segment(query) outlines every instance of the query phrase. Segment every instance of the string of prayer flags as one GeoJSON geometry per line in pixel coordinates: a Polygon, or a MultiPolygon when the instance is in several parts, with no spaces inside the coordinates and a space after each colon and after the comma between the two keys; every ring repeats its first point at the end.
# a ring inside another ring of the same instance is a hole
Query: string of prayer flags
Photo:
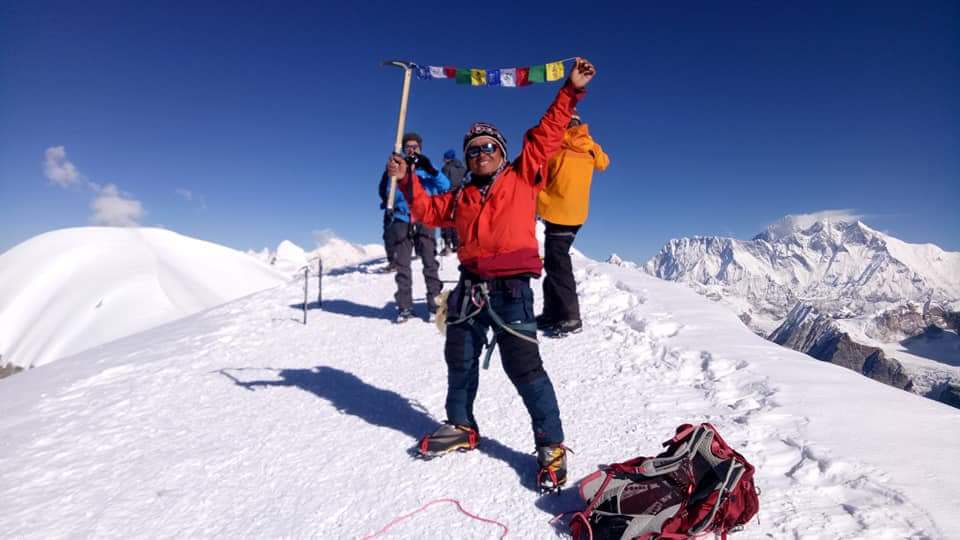
{"type": "Polygon", "coordinates": [[[425,66],[415,65],[417,77],[422,80],[441,79],[454,79],[457,85],[501,87],[519,87],[535,84],[562,80],[565,75],[564,62],[574,60],[569,58],[560,61],[523,67],[500,68],[494,69],[472,68],[461,68],[450,66],[425,66]]]}
{"type": "Polygon", "coordinates": [[[554,62],[546,65],[546,81],[554,81],[558,80],[563,79],[564,75],[564,66],[562,61],[558,62],[554,62]]]}
{"type": "Polygon", "coordinates": [[[486,86],[487,82],[487,73],[485,69],[471,69],[471,85],[476,86],[486,86]]]}

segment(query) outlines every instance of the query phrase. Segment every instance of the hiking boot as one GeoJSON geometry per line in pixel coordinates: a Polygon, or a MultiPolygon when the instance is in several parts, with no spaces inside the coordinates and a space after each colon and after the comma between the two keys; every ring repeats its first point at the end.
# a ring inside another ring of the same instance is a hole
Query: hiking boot
{"type": "Polygon", "coordinates": [[[393,321],[397,324],[403,323],[414,317],[412,309],[401,309],[398,313],[396,319],[393,321]]]}
{"type": "Polygon", "coordinates": [[[469,427],[449,424],[442,424],[433,434],[425,436],[419,442],[419,456],[427,458],[431,458],[454,451],[468,451],[476,448],[480,437],[477,431],[469,427]]]}
{"type": "Polygon", "coordinates": [[[446,247],[445,247],[440,251],[440,256],[444,257],[449,256],[452,252],[450,248],[446,247]]]}
{"type": "Polygon", "coordinates": [[[537,447],[537,460],[540,468],[537,474],[537,483],[542,492],[547,492],[558,491],[561,487],[565,485],[567,478],[567,471],[566,456],[567,448],[561,444],[556,445],[542,446],[537,447]]]}
{"type": "Polygon", "coordinates": [[[545,314],[541,314],[536,316],[537,329],[543,331],[550,329],[556,325],[558,321],[552,318],[550,318],[545,314]]]}
{"type": "Polygon", "coordinates": [[[557,323],[549,330],[557,337],[562,337],[570,334],[582,332],[582,321],[578,319],[572,319],[570,320],[565,320],[557,323]]]}

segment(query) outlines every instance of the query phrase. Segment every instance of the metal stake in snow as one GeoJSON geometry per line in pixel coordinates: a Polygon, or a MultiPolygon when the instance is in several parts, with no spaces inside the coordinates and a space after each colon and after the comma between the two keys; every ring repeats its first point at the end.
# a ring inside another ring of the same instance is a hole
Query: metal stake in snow
{"type": "MultiPolygon", "coordinates": [[[[396,135],[394,151],[398,154],[402,154],[402,139],[405,125],[405,121],[412,71],[414,65],[412,62],[401,60],[392,60],[383,62],[383,65],[390,65],[404,69],[404,77],[401,100],[401,104],[396,135]]],[[[386,207],[389,211],[393,209],[395,200],[397,178],[392,176],[390,180],[388,197],[386,207]]]]}
{"type": "Polygon", "coordinates": [[[307,324],[308,300],[308,285],[309,269],[309,265],[303,267],[304,273],[304,290],[303,313],[303,324],[306,325],[307,324]]]}
{"type": "Polygon", "coordinates": [[[323,268],[322,259],[318,257],[318,269],[317,273],[318,283],[318,294],[317,299],[318,307],[322,307],[322,278],[323,268]]]}

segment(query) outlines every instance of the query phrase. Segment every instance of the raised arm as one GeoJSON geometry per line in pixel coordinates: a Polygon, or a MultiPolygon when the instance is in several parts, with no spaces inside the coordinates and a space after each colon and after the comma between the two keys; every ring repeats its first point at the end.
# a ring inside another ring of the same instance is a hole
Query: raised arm
{"type": "Polygon", "coordinates": [[[408,202],[414,221],[433,227],[453,227],[454,223],[450,220],[451,206],[454,200],[453,193],[445,193],[434,195],[429,194],[424,188],[416,174],[408,173],[400,182],[400,186],[408,202]]]}
{"type": "Polygon", "coordinates": [[[403,193],[414,221],[433,227],[450,227],[454,226],[450,218],[453,193],[447,193],[436,195],[430,195],[424,188],[416,174],[407,164],[401,156],[394,154],[389,159],[386,173],[397,176],[398,187],[403,193]]]}
{"type": "Polygon", "coordinates": [[[538,124],[525,133],[521,154],[514,164],[521,177],[532,184],[538,181],[538,171],[542,170],[548,159],[560,149],[565,131],[577,102],[585,95],[585,88],[595,74],[595,67],[585,59],[577,58],[570,76],[538,124]]]}

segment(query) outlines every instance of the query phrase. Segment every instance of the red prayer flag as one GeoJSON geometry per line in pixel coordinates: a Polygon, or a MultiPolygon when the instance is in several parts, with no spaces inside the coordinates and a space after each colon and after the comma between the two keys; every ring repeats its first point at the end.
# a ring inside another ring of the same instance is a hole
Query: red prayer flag
{"type": "Polygon", "coordinates": [[[444,72],[447,78],[456,78],[457,72],[457,68],[455,67],[448,66],[444,66],[444,72]]]}
{"type": "Polygon", "coordinates": [[[518,87],[525,86],[530,84],[529,75],[530,67],[517,67],[516,70],[516,86],[518,87]]]}

